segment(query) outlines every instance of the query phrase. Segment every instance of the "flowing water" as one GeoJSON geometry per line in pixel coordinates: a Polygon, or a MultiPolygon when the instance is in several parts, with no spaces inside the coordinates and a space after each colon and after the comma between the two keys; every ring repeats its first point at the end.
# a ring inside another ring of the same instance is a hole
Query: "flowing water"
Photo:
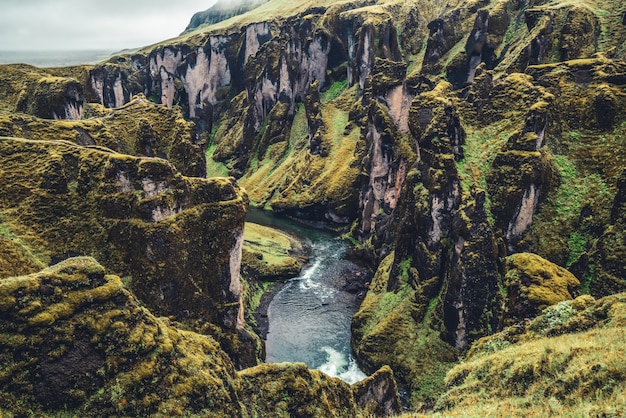
{"type": "Polygon", "coordinates": [[[347,245],[330,232],[308,227],[258,211],[251,211],[247,221],[254,222],[283,229],[306,240],[311,248],[309,264],[304,268],[299,276],[288,281],[285,285],[274,297],[268,308],[269,327],[266,342],[266,362],[305,362],[309,368],[318,369],[334,377],[338,377],[350,384],[367,377],[357,366],[350,347],[350,331],[351,319],[359,305],[354,295],[342,290],[346,275],[357,274],[359,267],[344,258],[347,245]]]}

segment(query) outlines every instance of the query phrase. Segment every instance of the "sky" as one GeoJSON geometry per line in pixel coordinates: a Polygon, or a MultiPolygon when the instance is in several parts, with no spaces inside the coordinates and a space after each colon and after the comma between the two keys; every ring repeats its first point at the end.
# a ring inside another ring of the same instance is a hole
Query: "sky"
{"type": "Polygon", "coordinates": [[[217,0],[0,0],[0,50],[78,50],[85,49],[114,51],[145,46],[178,36],[184,30],[194,13],[208,9],[217,0]]]}

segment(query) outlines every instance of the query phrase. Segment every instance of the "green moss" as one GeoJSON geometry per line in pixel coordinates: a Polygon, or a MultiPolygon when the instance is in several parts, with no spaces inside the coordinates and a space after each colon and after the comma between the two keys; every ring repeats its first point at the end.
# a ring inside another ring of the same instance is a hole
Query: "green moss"
{"type": "Polygon", "coordinates": [[[320,97],[322,103],[327,103],[337,98],[347,87],[347,79],[342,81],[337,81],[332,84],[327,90],[321,93],[320,97]]]}
{"type": "MultiPolygon", "coordinates": [[[[46,263],[75,254],[97,256],[111,270],[121,275],[135,277],[132,288],[144,302],[162,314],[189,316],[182,313],[194,299],[197,305],[192,316],[206,308],[206,317],[220,323],[215,315],[227,315],[238,298],[236,294],[218,302],[224,288],[220,283],[224,277],[230,277],[230,260],[237,229],[242,227],[247,205],[246,195],[227,178],[205,179],[183,177],[163,159],[142,159],[62,142],[21,140],[0,138],[0,159],[4,168],[0,173],[0,185],[5,191],[0,199],[0,208],[5,214],[6,222],[14,226],[14,234],[35,251],[44,254],[39,258],[46,263]],[[164,302],[159,295],[160,281],[169,286],[176,282],[177,293],[164,302]]],[[[60,316],[66,307],[59,305],[60,316]]]]}
{"type": "Polygon", "coordinates": [[[214,160],[213,157],[216,147],[215,143],[212,140],[206,151],[206,171],[207,177],[228,177],[229,173],[228,167],[223,163],[214,160]]]}
{"type": "MultiPolygon", "coordinates": [[[[457,162],[457,170],[461,185],[463,190],[470,190],[473,185],[479,190],[487,190],[487,181],[486,177],[491,168],[491,165],[497,153],[501,151],[509,139],[510,133],[514,128],[513,121],[509,119],[502,119],[502,120],[482,128],[476,128],[468,126],[466,131],[467,135],[463,149],[464,158],[457,162]]],[[[485,208],[490,219],[493,220],[491,213],[491,202],[488,196],[485,202],[485,208]]]]}
{"type": "Polygon", "coordinates": [[[242,270],[247,276],[260,280],[278,280],[296,276],[300,271],[305,261],[303,246],[299,241],[283,232],[275,229],[247,222],[244,231],[243,263],[242,270]]]}
{"type": "Polygon", "coordinates": [[[104,275],[104,269],[92,259],[84,257],[72,259],[36,274],[8,279],[0,282],[0,291],[6,323],[0,336],[3,341],[19,335],[17,327],[30,329],[28,334],[40,338],[22,341],[18,349],[31,354],[33,362],[21,363],[15,351],[0,350],[0,356],[9,367],[2,376],[9,387],[26,387],[12,392],[0,391],[3,403],[17,413],[24,413],[29,409],[36,411],[46,408],[70,408],[73,412],[99,415],[172,413],[181,408],[193,410],[202,393],[211,393],[227,412],[237,410],[228,404],[228,391],[222,385],[232,379],[233,369],[220,353],[217,344],[208,338],[174,329],[139,306],[117,277],[104,275]],[[167,396],[150,396],[163,383],[173,388],[167,396]],[[21,294],[7,305],[7,297],[19,289],[21,294]],[[33,308],[27,311],[19,308],[29,299],[33,308]],[[43,390],[42,384],[51,386],[52,395],[43,390]],[[66,377],[63,381],[54,380],[57,374],[66,377]],[[52,294],[39,291],[44,288],[54,290],[52,294]],[[55,303],[56,293],[64,302],[55,303]],[[10,367],[21,364],[22,371],[10,367]]]}

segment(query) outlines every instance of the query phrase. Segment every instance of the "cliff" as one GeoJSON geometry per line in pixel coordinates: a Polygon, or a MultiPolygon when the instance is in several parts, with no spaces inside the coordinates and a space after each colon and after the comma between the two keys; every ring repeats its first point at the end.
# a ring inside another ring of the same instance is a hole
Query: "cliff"
{"type": "MultiPolygon", "coordinates": [[[[48,265],[72,256],[85,255],[95,257],[116,274],[129,278],[128,285],[142,302],[159,314],[185,321],[214,324],[227,332],[226,340],[236,338],[243,330],[242,290],[239,275],[243,238],[243,223],[248,203],[247,196],[230,178],[208,179],[182,177],[167,161],[156,158],[136,158],[103,149],[78,146],[67,142],[2,138],[0,142],[0,159],[3,169],[0,175],[0,184],[4,191],[0,200],[4,227],[10,237],[14,236],[28,248],[39,265],[48,265]]],[[[252,358],[242,359],[243,363],[256,364],[253,353],[252,358]]]]}
{"type": "Polygon", "coordinates": [[[0,314],[3,320],[0,354],[3,366],[0,376],[0,412],[12,416],[55,414],[60,412],[72,415],[103,416],[182,416],[249,417],[261,415],[315,417],[352,417],[365,416],[358,404],[388,412],[399,412],[392,371],[384,369],[374,378],[353,388],[338,379],[331,378],[318,371],[308,370],[303,364],[263,365],[237,372],[230,358],[211,337],[180,329],[172,319],[154,316],[125,286],[120,277],[106,273],[105,269],[91,257],[75,257],[31,275],[0,279],[0,314]]]}

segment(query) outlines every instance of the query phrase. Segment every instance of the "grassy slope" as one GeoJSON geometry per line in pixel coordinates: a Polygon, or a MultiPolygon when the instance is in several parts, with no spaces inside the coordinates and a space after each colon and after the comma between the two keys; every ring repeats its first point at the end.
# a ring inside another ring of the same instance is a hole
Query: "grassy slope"
{"type": "Polygon", "coordinates": [[[590,296],[584,296],[569,302],[563,302],[548,309],[526,327],[512,327],[499,334],[479,340],[470,352],[469,358],[449,372],[446,378],[447,393],[440,398],[438,405],[443,416],[518,416],[523,417],[566,416],[623,416],[626,411],[626,294],[622,293],[594,301],[590,296]]]}
{"type": "MultiPolygon", "coordinates": [[[[357,156],[355,152],[360,135],[360,129],[352,127],[346,128],[349,124],[348,111],[331,102],[322,105],[322,114],[326,131],[325,144],[329,150],[329,156],[311,155],[308,151],[308,129],[304,106],[299,106],[296,112],[288,141],[271,145],[263,161],[252,161],[253,167],[239,182],[248,192],[251,200],[261,205],[284,204],[297,201],[301,207],[324,201],[328,198],[340,201],[356,181],[358,175],[357,156]],[[280,195],[271,195],[274,189],[281,191],[280,195]]],[[[344,90],[337,100],[345,100],[354,97],[355,89],[344,90]]]]}

